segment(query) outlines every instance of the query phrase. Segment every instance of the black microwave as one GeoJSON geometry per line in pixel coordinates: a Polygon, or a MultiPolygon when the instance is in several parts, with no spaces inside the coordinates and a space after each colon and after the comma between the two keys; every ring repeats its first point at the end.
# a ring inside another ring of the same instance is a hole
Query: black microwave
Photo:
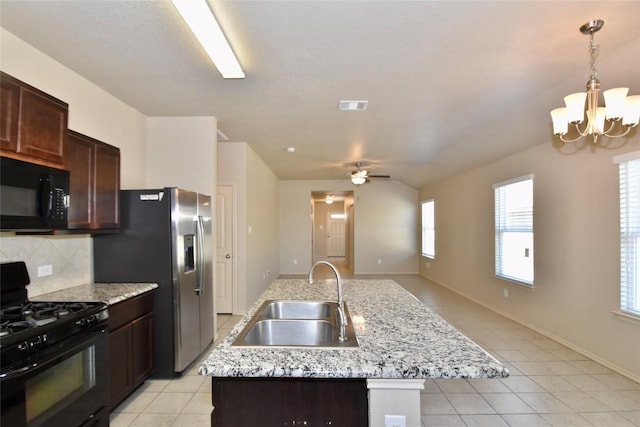
{"type": "Polygon", "coordinates": [[[4,231],[38,231],[60,229],[66,229],[68,225],[67,218],[69,202],[69,171],[58,169],[5,157],[0,157],[0,229],[4,231]]]}

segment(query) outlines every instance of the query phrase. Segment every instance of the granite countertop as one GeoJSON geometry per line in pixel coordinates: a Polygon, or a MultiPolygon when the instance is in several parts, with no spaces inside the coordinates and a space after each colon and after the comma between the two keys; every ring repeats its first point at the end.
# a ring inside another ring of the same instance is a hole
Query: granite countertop
{"type": "Polygon", "coordinates": [[[108,305],[113,305],[117,303],[152,290],[159,286],[155,283],[92,283],[77,286],[58,291],[31,297],[30,301],[53,301],[76,302],[87,302],[98,301],[106,303],[108,305]]]}
{"type": "Polygon", "coordinates": [[[343,292],[354,326],[359,344],[357,349],[243,348],[230,345],[264,300],[272,299],[335,300],[337,294],[335,280],[320,281],[311,285],[304,279],[277,279],[271,285],[237,325],[218,345],[200,367],[198,374],[219,377],[298,377],[321,378],[479,378],[508,377],[508,370],[484,350],[432,311],[393,280],[343,280],[343,292]]]}

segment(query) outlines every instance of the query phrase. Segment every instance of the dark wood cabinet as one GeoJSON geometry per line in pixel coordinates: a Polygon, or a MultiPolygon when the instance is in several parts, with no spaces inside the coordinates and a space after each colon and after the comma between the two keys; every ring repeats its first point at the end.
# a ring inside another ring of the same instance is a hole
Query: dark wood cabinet
{"type": "Polygon", "coordinates": [[[149,377],[153,369],[153,296],[152,291],[116,304],[109,307],[111,385],[110,386],[110,405],[112,409],[123,400],[149,377]]]}
{"type": "Polygon", "coordinates": [[[276,426],[297,425],[331,425],[335,426],[364,427],[368,426],[368,393],[366,379],[270,378],[212,378],[212,403],[214,408],[211,415],[211,426],[216,427],[247,426],[254,425],[276,426]]]}
{"type": "Polygon", "coordinates": [[[69,129],[67,138],[66,161],[66,167],[70,172],[70,203],[68,215],[68,224],[70,229],[83,229],[92,230],[115,229],[119,227],[120,156],[120,149],[69,129]]]}
{"type": "Polygon", "coordinates": [[[0,103],[0,152],[4,156],[61,168],[64,163],[64,152],[68,121],[68,104],[29,85],[5,73],[0,73],[1,98],[0,103]]]}
{"type": "Polygon", "coordinates": [[[0,149],[4,151],[17,152],[18,148],[18,125],[19,109],[20,87],[16,82],[10,79],[6,79],[3,73],[0,79],[0,149]]]}

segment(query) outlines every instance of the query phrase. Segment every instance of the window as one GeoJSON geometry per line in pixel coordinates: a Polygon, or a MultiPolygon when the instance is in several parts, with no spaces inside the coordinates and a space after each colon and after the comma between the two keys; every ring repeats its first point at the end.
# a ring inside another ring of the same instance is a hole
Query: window
{"type": "Polygon", "coordinates": [[[533,178],[531,174],[516,179],[494,185],[495,205],[495,274],[500,277],[533,286],[534,277],[533,228],[533,178]]]}
{"type": "Polygon", "coordinates": [[[422,255],[432,258],[435,258],[435,229],[434,206],[434,200],[429,200],[422,203],[422,255]]]}
{"type": "Polygon", "coordinates": [[[621,274],[620,307],[621,311],[636,316],[640,316],[640,194],[640,154],[634,153],[630,155],[617,156],[613,161],[619,164],[620,204],[621,260],[621,274]]]}

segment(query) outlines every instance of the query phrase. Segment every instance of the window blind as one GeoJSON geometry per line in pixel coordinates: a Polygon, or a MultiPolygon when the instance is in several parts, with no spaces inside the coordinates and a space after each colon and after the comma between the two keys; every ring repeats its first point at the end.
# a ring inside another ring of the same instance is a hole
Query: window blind
{"type": "Polygon", "coordinates": [[[531,285],[533,284],[533,178],[530,174],[516,179],[494,185],[495,209],[495,272],[497,276],[531,285]]]}
{"type": "Polygon", "coordinates": [[[621,260],[621,273],[620,306],[621,311],[640,317],[640,205],[640,158],[625,158],[619,161],[620,206],[621,260]]]}
{"type": "Polygon", "coordinates": [[[429,257],[434,258],[435,256],[435,228],[434,205],[434,200],[430,200],[422,203],[422,254],[429,257]]]}

